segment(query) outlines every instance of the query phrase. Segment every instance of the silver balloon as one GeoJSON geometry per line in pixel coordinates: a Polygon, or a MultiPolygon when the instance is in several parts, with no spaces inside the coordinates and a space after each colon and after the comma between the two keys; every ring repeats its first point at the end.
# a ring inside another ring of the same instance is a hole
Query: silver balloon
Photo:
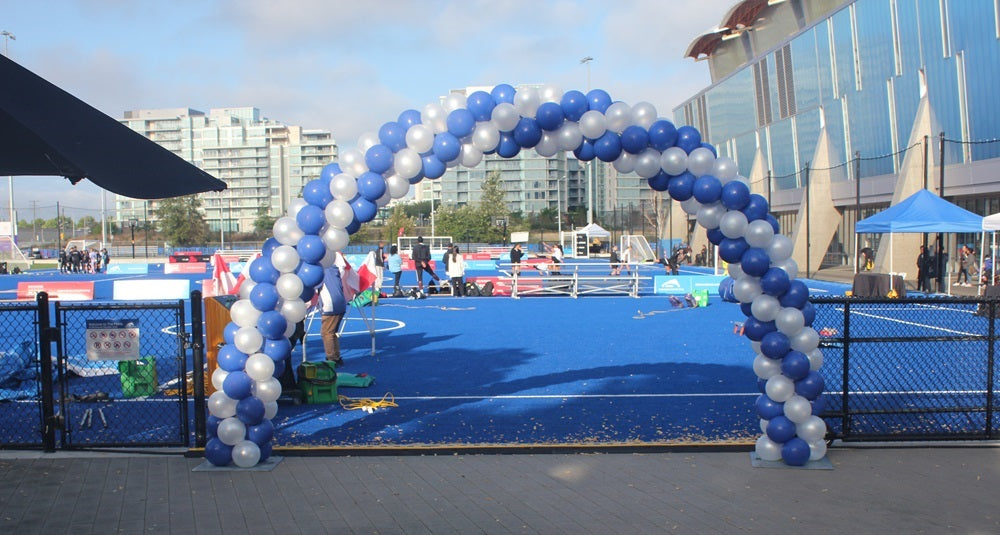
{"type": "Polygon", "coordinates": [[[791,348],[797,351],[808,354],[809,352],[818,347],[819,340],[819,336],[816,330],[811,327],[805,327],[798,333],[790,338],[791,348]]]}
{"type": "Polygon", "coordinates": [[[303,231],[297,227],[296,220],[287,216],[276,219],[272,229],[274,238],[284,245],[295,246],[304,235],[303,231]]]}
{"type": "Polygon", "coordinates": [[[633,124],[648,130],[651,125],[657,120],[657,111],[654,105],[645,101],[641,101],[632,106],[633,124]]]}
{"type": "Polygon", "coordinates": [[[583,134],[577,122],[567,121],[556,133],[557,140],[560,150],[567,151],[571,151],[576,149],[582,144],[583,138],[583,134]]]}
{"type": "Polygon", "coordinates": [[[659,173],[660,167],[660,152],[652,148],[647,148],[636,156],[635,167],[634,172],[642,178],[647,179],[652,177],[659,173]]]}
{"type": "Polygon", "coordinates": [[[794,423],[799,424],[808,421],[812,415],[812,405],[808,399],[798,395],[794,395],[784,403],[783,410],[786,417],[794,423]]]}
{"type": "Polygon", "coordinates": [[[537,89],[533,87],[523,87],[516,90],[514,97],[514,107],[516,111],[521,117],[534,118],[538,108],[541,103],[541,98],[537,89]]]}
{"type": "Polygon", "coordinates": [[[738,173],[738,166],[731,158],[723,156],[715,159],[712,170],[710,174],[714,176],[724,183],[727,183],[736,177],[738,173]]]}
{"type": "MultiPolygon", "coordinates": [[[[286,320],[286,326],[285,330],[283,334],[284,338],[290,338],[295,331],[296,327],[295,323],[290,322],[286,320]]],[[[284,306],[284,302],[280,302],[278,308],[280,310],[282,310],[284,306]]]]}
{"type": "Polygon", "coordinates": [[[242,327],[255,327],[262,312],[256,309],[251,303],[249,299],[239,299],[230,307],[230,316],[233,322],[242,327]]]}
{"type": "Polygon", "coordinates": [[[261,453],[258,445],[250,440],[244,440],[234,445],[232,452],[233,463],[242,468],[249,468],[257,465],[260,459],[261,453]]]}
{"type": "Polygon", "coordinates": [[[304,286],[302,281],[297,274],[288,272],[280,275],[275,285],[280,296],[284,299],[297,299],[301,296],[304,286]]]}
{"type": "Polygon", "coordinates": [[[542,103],[550,102],[555,103],[560,103],[564,93],[560,87],[554,84],[549,83],[541,86],[539,90],[539,95],[542,103]]]}
{"type": "Polygon", "coordinates": [[[767,430],[767,427],[771,421],[766,419],[760,418],[759,421],[759,428],[761,432],[766,434],[767,430]]]}
{"type": "Polygon", "coordinates": [[[767,247],[766,251],[771,262],[780,262],[790,257],[793,250],[793,244],[790,238],[782,234],[778,234],[773,237],[771,242],[767,247]]]}
{"type": "Polygon", "coordinates": [[[349,244],[349,235],[345,229],[336,227],[330,227],[321,235],[321,239],[324,243],[329,251],[341,251],[349,244]]]}
{"type": "Polygon", "coordinates": [[[287,321],[288,323],[293,325],[304,319],[307,314],[307,306],[302,300],[297,298],[293,299],[290,298],[283,301],[280,308],[280,312],[287,321]]]}
{"type": "Polygon", "coordinates": [[[765,220],[756,220],[748,223],[745,238],[749,246],[759,248],[765,248],[770,244],[774,236],[773,226],[765,220]]]}
{"type": "MultiPolygon", "coordinates": [[[[440,133],[447,130],[447,114],[444,108],[439,103],[429,103],[423,107],[421,114],[421,124],[428,126],[433,130],[433,133],[440,133]]],[[[427,151],[417,151],[422,153],[427,151]]]]}
{"type": "Polygon", "coordinates": [[[417,124],[408,129],[405,136],[406,145],[415,151],[419,154],[424,154],[432,149],[434,138],[434,132],[431,126],[423,124],[417,124]]]}
{"type": "Polygon", "coordinates": [[[513,105],[505,102],[496,105],[492,111],[491,120],[493,124],[499,132],[508,132],[513,130],[521,118],[513,105]]]}
{"type": "Polygon", "coordinates": [[[758,296],[762,296],[762,292],[758,280],[752,277],[743,277],[735,281],[733,286],[734,296],[742,303],[752,303],[758,296]]]}
{"type": "Polygon", "coordinates": [[[409,147],[404,147],[397,152],[394,157],[394,167],[396,172],[404,179],[408,180],[418,175],[422,169],[422,162],[420,154],[414,149],[409,147]]]}
{"type": "Polygon", "coordinates": [[[591,139],[596,139],[602,136],[607,129],[606,118],[604,114],[596,110],[589,110],[582,115],[579,121],[580,130],[585,137],[591,139]]]}
{"type": "Polygon", "coordinates": [[[265,408],[265,412],[264,417],[269,420],[273,419],[277,415],[278,411],[278,405],[276,401],[272,401],[264,404],[265,408]]]}
{"type": "Polygon", "coordinates": [[[612,103],[605,112],[607,130],[621,134],[625,129],[633,123],[633,115],[632,108],[627,104],[621,101],[612,103]]]}
{"type": "Polygon", "coordinates": [[[207,402],[208,408],[211,414],[219,418],[228,418],[236,415],[237,400],[229,398],[221,389],[211,394],[207,402]]]}
{"type": "Polygon", "coordinates": [[[242,299],[248,299],[251,291],[256,284],[252,279],[246,278],[240,286],[239,289],[239,297],[242,299]]]}
{"type": "Polygon", "coordinates": [[[338,255],[341,249],[335,249],[331,248],[327,244],[327,250],[324,256],[320,262],[321,266],[325,269],[335,264],[338,255]]]}
{"type": "Polygon", "coordinates": [[[445,98],[442,104],[445,111],[450,114],[452,112],[458,109],[465,108],[467,101],[467,97],[457,92],[452,92],[445,98]]]}
{"type": "Polygon", "coordinates": [[[623,151],[619,157],[613,162],[613,166],[619,173],[626,174],[634,171],[637,158],[637,156],[624,151],[623,151]]]}
{"type": "Polygon", "coordinates": [[[750,344],[752,351],[756,354],[761,354],[761,345],[762,345],[760,341],[751,341],[750,344]]]}
{"type": "Polygon", "coordinates": [[[233,417],[229,417],[222,420],[218,425],[216,434],[220,441],[231,446],[236,444],[245,439],[246,429],[245,424],[237,418],[233,417]]]}
{"type": "Polygon", "coordinates": [[[290,217],[295,218],[301,209],[309,203],[304,199],[299,197],[291,200],[286,214],[290,217]]]}
{"type": "Polygon", "coordinates": [[[795,394],[795,390],[794,381],[783,375],[777,375],[768,379],[765,386],[765,392],[769,398],[778,403],[784,403],[795,394]]]}
{"type": "Polygon", "coordinates": [[[275,369],[274,361],[267,355],[263,353],[256,353],[248,357],[245,367],[245,371],[250,378],[256,381],[262,381],[271,378],[275,369]]]}
{"type": "Polygon", "coordinates": [[[359,138],[356,147],[364,154],[373,146],[380,143],[378,135],[374,132],[369,131],[363,133],[359,138]]]}
{"type": "Polygon", "coordinates": [[[253,386],[254,395],[266,403],[272,401],[276,401],[280,395],[282,390],[279,381],[273,377],[265,381],[256,381],[253,386]]]}
{"type": "Polygon", "coordinates": [[[355,178],[345,173],[341,173],[334,176],[330,184],[330,191],[334,198],[348,202],[354,198],[358,193],[357,186],[357,182],[355,178]]]}
{"type": "Polygon", "coordinates": [[[780,301],[774,296],[762,294],[752,300],[751,307],[752,316],[762,322],[767,322],[775,320],[781,309],[780,301]]]}
{"type": "Polygon", "coordinates": [[[404,197],[409,191],[410,185],[407,179],[397,174],[393,174],[386,179],[387,183],[387,188],[392,198],[397,199],[404,197]]]}
{"type": "Polygon", "coordinates": [[[781,368],[779,360],[769,358],[758,353],[753,362],[753,369],[758,378],[766,380],[781,373],[781,368]]]}
{"type": "Polygon", "coordinates": [[[684,173],[687,168],[687,153],[682,149],[678,147],[671,147],[662,152],[660,163],[661,167],[667,174],[675,176],[684,173]]]}
{"type": "Polygon", "coordinates": [[[558,142],[555,135],[552,133],[546,132],[542,135],[541,139],[534,149],[540,156],[548,158],[554,156],[559,150],[558,142]]]}
{"type": "Polygon", "coordinates": [[[808,443],[812,443],[824,439],[827,429],[825,422],[819,417],[814,415],[809,417],[805,422],[796,425],[796,434],[808,443]]]}
{"type": "Polygon", "coordinates": [[[687,157],[687,168],[694,176],[699,177],[707,175],[712,171],[715,159],[713,154],[708,148],[700,147],[693,150],[687,157]]]}
{"type": "Polygon", "coordinates": [[[359,148],[351,148],[340,153],[339,160],[342,170],[346,173],[356,178],[368,170],[364,158],[364,154],[359,148]]]}
{"type": "Polygon", "coordinates": [[[744,236],[747,230],[748,222],[745,214],[739,211],[733,210],[726,212],[721,218],[719,222],[719,228],[725,237],[732,239],[736,239],[744,236]]]}
{"type": "Polygon", "coordinates": [[[772,267],[776,267],[785,271],[789,278],[791,280],[796,278],[798,273],[798,265],[792,258],[788,258],[784,260],[779,262],[772,262],[771,265],[772,267]]]}
{"type": "Polygon", "coordinates": [[[300,258],[297,251],[294,247],[287,245],[281,245],[273,250],[271,256],[271,262],[274,268],[281,273],[290,273],[296,270],[300,262],[300,258]]]}
{"type": "Polygon", "coordinates": [[[239,351],[248,355],[258,352],[263,345],[263,337],[256,327],[242,327],[236,331],[234,338],[234,344],[239,351]]]}
{"type": "Polygon", "coordinates": [[[221,391],[223,388],[223,384],[226,378],[229,374],[229,372],[220,368],[216,368],[213,372],[211,378],[211,382],[216,391],[221,391]]]}
{"type": "Polygon", "coordinates": [[[809,352],[807,354],[810,364],[810,371],[818,371],[822,367],[824,359],[823,355],[822,350],[817,347],[809,352]]]}
{"type": "Polygon", "coordinates": [[[826,455],[827,451],[827,446],[826,441],[822,439],[817,441],[809,443],[810,449],[810,454],[809,461],[815,461],[823,459],[826,455]]]}
{"type": "Polygon", "coordinates": [[[697,214],[701,206],[701,205],[693,196],[688,199],[680,203],[682,209],[686,214],[693,215],[697,214]]]}
{"type": "Polygon", "coordinates": [[[729,274],[734,280],[743,277],[744,273],[739,263],[729,263],[727,266],[727,270],[729,274]]]}
{"type": "Polygon", "coordinates": [[[342,229],[350,225],[354,217],[353,211],[350,205],[347,201],[339,199],[335,199],[328,204],[324,210],[325,219],[329,226],[342,229]]]}
{"type": "Polygon", "coordinates": [[[764,461],[772,462],[781,460],[781,445],[773,441],[767,435],[763,435],[757,439],[755,446],[755,452],[760,459],[764,461]]]}
{"type": "Polygon", "coordinates": [[[727,211],[725,207],[721,205],[722,204],[717,202],[709,205],[702,205],[699,209],[697,215],[697,221],[703,228],[710,229],[719,228],[722,217],[727,211]]]}
{"type": "Polygon", "coordinates": [[[777,314],[775,321],[778,331],[791,338],[798,334],[803,330],[805,321],[801,310],[791,307],[782,308],[777,314]]]}
{"type": "Polygon", "coordinates": [[[490,122],[478,122],[472,134],[472,141],[473,146],[483,152],[493,151],[498,146],[500,139],[500,132],[494,123],[490,122]]]}

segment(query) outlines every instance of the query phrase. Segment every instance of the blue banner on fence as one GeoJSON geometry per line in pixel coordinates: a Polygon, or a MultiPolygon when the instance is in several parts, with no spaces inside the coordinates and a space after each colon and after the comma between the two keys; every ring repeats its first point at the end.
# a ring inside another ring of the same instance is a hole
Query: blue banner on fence
{"type": "Polygon", "coordinates": [[[717,295],[720,282],[726,277],[713,275],[703,276],[665,276],[661,275],[654,277],[654,282],[655,294],[674,295],[682,295],[693,292],[695,290],[708,290],[710,295],[717,295]]]}
{"type": "Polygon", "coordinates": [[[497,263],[493,260],[466,260],[466,271],[495,271],[497,268],[497,263]]]}
{"type": "Polygon", "coordinates": [[[145,263],[113,263],[108,267],[107,274],[149,274],[149,266],[145,263]]]}

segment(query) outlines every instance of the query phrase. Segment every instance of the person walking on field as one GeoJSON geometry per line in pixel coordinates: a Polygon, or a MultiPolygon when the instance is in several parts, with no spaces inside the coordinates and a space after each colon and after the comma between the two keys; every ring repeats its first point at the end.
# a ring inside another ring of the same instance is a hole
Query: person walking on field
{"type": "Polygon", "coordinates": [[[403,294],[400,284],[402,269],[402,259],[398,252],[398,248],[396,245],[392,245],[389,250],[389,256],[387,262],[387,266],[393,277],[393,297],[401,297],[403,294]]]}
{"type": "Polygon", "coordinates": [[[456,245],[452,247],[446,255],[447,259],[447,275],[449,276],[453,296],[465,296],[464,285],[465,262],[456,245]]]}
{"type": "Polygon", "coordinates": [[[440,277],[431,269],[430,264],[431,257],[429,245],[425,244],[422,236],[418,236],[417,243],[413,246],[412,257],[416,273],[418,288],[419,291],[423,291],[423,273],[426,272],[430,274],[434,281],[440,281],[440,277]]]}

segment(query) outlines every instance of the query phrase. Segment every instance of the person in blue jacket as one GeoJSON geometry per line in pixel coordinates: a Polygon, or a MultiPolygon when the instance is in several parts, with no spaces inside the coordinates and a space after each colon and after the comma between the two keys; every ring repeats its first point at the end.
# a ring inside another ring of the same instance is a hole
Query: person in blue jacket
{"type": "Polygon", "coordinates": [[[398,252],[398,247],[395,245],[391,245],[389,251],[389,256],[387,262],[388,269],[393,274],[393,297],[401,297],[403,294],[400,284],[402,269],[402,259],[398,252]]]}
{"type": "Polygon", "coordinates": [[[340,354],[340,348],[338,330],[346,312],[347,303],[343,290],[341,273],[338,265],[333,265],[324,269],[324,277],[320,295],[322,306],[321,336],[327,360],[338,366],[344,364],[340,354]]]}

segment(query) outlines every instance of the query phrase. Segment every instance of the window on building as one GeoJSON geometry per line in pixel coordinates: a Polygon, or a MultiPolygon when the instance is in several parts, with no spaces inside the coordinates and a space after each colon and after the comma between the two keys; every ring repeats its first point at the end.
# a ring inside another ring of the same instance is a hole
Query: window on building
{"type": "Polygon", "coordinates": [[[770,94],[768,75],[767,62],[765,58],[753,65],[753,73],[757,122],[758,127],[763,127],[772,122],[770,94]]]}
{"type": "Polygon", "coordinates": [[[785,46],[775,52],[775,60],[779,106],[779,113],[781,118],[787,118],[796,114],[796,106],[791,49],[790,44],[786,44],[785,46]]]}

